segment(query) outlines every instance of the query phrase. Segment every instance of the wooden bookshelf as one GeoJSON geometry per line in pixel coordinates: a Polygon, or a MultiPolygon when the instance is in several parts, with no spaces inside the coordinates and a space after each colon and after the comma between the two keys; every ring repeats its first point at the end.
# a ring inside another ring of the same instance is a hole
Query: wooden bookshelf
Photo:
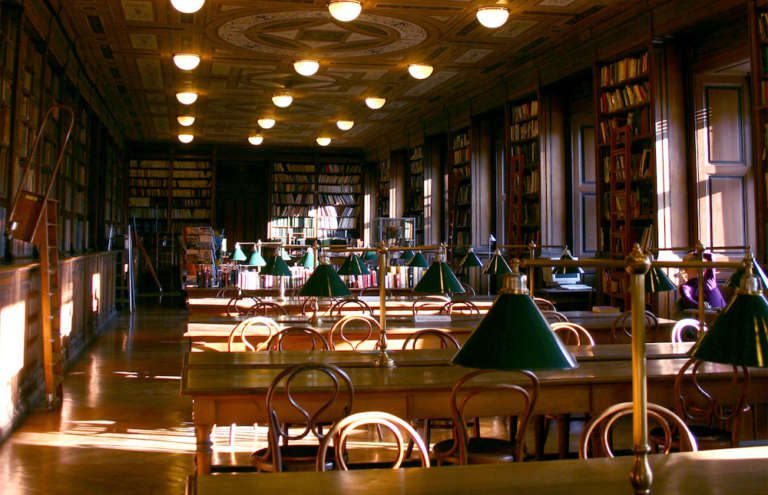
{"type": "Polygon", "coordinates": [[[757,183],[756,192],[756,204],[758,247],[755,254],[765,262],[768,258],[768,239],[765,234],[768,227],[768,216],[765,212],[768,208],[768,6],[763,1],[758,8],[757,2],[750,2],[750,9],[749,13],[752,63],[751,75],[752,79],[752,90],[754,95],[753,112],[755,147],[756,166],[755,175],[757,183]]]}
{"type": "Polygon", "coordinates": [[[407,164],[407,168],[405,194],[405,217],[411,217],[415,219],[416,225],[416,244],[422,244],[424,241],[424,171],[423,146],[412,147],[409,151],[409,158],[407,164]]]}
{"type": "Polygon", "coordinates": [[[509,103],[507,107],[508,116],[509,158],[508,189],[509,201],[507,238],[510,244],[524,245],[532,241],[540,244],[541,232],[541,176],[539,98],[537,94],[509,103]]]}
{"type": "Polygon", "coordinates": [[[359,210],[361,190],[361,177],[362,169],[360,164],[318,164],[317,169],[317,206],[316,210],[317,232],[318,239],[352,239],[360,237],[358,228],[359,210]]]}
{"type": "MultiPolygon", "coordinates": [[[[636,242],[646,249],[651,246],[655,207],[653,135],[651,124],[653,116],[650,54],[648,50],[641,50],[597,65],[595,72],[597,129],[596,127],[598,179],[597,192],[600,229],[599,247],[602,254],[611,258],[624,258],[636,242]]],[[[627,302],[627,275],[622,271],[602,271],[602,291],[610,305],[620,305],[627,302]]]]}
{"type": "Polygon", "coordinates": [[[469,129],[464,129],[454,134],[451,141],[451,150],[450,161],[451,165],[450,186],[450,206],[449,213],[451,217],[450,231],[451,243],[454,247],[453,256],[461,256],[472,243],[471,232],[471,208],[472,204],[471,187],[471,150],[469,129]]]}
{"type": "Polygon", "coordinates": [[[377,198],[377,216],[384,218],[390,216],[390,163],[388,159],[383,159],[378,164],[378,176],[377,187],[378,191],[377,198]]]}
{"type": "Polygon", "coordinates": [[[272,187],[272,213],[269,225],[268,237],[273,240],[279,240],[287,244],[296,244],[310,238],[316,238],[314,213],[316,185],[316,173],[314,163],[285,163],[279,162],[273,164],[272,187]]]}

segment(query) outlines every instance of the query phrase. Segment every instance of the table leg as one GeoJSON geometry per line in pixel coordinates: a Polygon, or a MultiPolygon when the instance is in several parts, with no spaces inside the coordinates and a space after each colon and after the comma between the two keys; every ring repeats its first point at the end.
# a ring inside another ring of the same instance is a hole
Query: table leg
{"type": "Polygon", "coordinates": [[[212,425],[199,424],[195,424],[196,448],[196,458],[195,456],[196,472],[199,475],[210,474],[211,470],[212,456],[212,443],[211,439],[212,425]]]}

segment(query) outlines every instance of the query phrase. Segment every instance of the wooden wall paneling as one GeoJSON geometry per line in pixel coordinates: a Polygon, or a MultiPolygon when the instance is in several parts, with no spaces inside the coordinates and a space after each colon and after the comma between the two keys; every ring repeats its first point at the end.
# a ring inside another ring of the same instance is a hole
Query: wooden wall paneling
{"type": "Polygon", "coordinates": [[[541,134],[540,138],[541,188],[540,200],[541,204],[541,236],[540,244],[545,245],[560,245],[566,243],[566,230],[567,224],[566,215],[568,200],[565,193],[566,189],[566,138],[567,132],[565,126],[566,121],[564,103],[560,95],[549,93],[540,93],[540,118],[541,134]]]}
{"type": "Polygon", "coordinates": [[[499,124],[494,119],[486,117],[474,117],[470,129],[470,141],[472,145],[471,170],[471,196],[473,200],[471,212],[471,239],[476,247],[484,246],[487,248],[490,234],[496,224],[497,199],[494,193],[495,189],[494,185],[495,165],[493,154],[493,139],[494,127],[499,124]],[[480,200],[480,198],[487,198],[487,200],[480,200]]]}
{"type": "Polygon", "coordinates": [[[447,135],[445,133],[425,137],[424,187],[424,200],[425,236],[424,240],[426,244],[436,244],[446,241],[442,227],[444,213],[442,200],[444,191],[444,178],[442,173],[447,159],[447,135]]]}
{"type": "Polygon", "coordinates": [[[405,209],[405,191],[406,169],[406,164],[408,156],[408,149],[400,149],[391,152],[390,165],[390,178],[391,182],[390,205],[390,217],[397,218],[403,217],[405,209]]]}

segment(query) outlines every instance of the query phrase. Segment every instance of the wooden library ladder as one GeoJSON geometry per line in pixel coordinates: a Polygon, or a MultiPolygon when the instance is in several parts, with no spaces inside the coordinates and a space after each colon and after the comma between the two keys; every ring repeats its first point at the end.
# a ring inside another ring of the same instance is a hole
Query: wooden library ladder
{"type": "Polygon", "coordinates": [[[9,216],[7,237],[32,243],[37,247],[40,258],[41,285],[40,290],[41,296],[40,315],[42,331],[44,376],[47,405],[50,409],[60,406],[62,397],[63,365],[60,331],[60,312],[61,298],[59,268],[58,235],[58,202],[50,199],[54,184],[64,158],[64,153],[74,126],[74,114],[70,108],[62,105],[54,104],[46,111],[27,158],[22,165],[22,172],[9,216]],[[48,122],[62,112],[69,114],[69,123],[44,195],[24,190],[27,177],[33,165],[42,135],[48,122]]]}

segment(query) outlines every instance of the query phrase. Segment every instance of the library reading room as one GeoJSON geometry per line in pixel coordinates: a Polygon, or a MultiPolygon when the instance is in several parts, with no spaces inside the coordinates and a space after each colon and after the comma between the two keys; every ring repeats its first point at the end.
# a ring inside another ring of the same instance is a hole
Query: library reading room
{"type": "Polygon", "coordinates": [[[214,495],[243,494],[448,495],[767,494],[768,479],[768,0],[0,0],[0,492],[4,495],[214,495]]]}

